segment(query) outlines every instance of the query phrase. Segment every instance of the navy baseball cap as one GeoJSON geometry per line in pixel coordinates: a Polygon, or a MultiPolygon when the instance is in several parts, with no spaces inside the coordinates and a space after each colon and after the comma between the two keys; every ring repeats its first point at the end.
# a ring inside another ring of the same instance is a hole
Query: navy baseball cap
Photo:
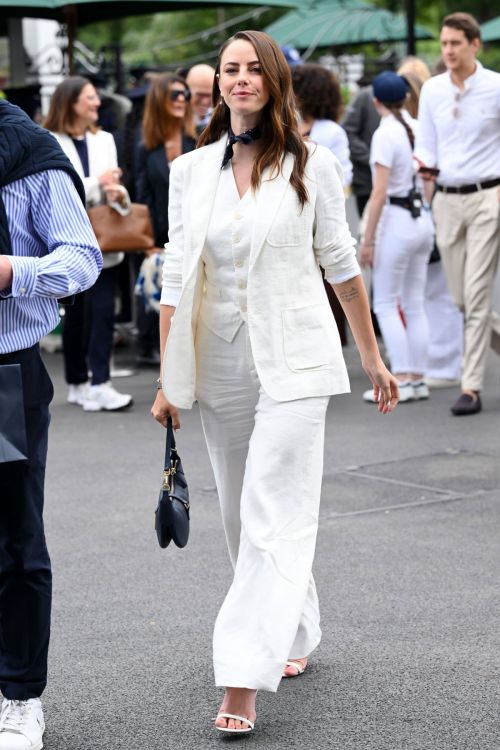
{"type": "Polygon", "coordinates": [[[374,97],[381,102],[396,103],[404,100],[409,89],[407,82],[403,77],[392,71],[385,71],[375,77],[372,85],[374,97]]]}
{"type": "Polygon", "coordinates": [[[293,67],[294,66],[303,64],[303,62],[298,51],[294,48],[287,45],[282,45],[281,49],[289,66],[293,67]]]}

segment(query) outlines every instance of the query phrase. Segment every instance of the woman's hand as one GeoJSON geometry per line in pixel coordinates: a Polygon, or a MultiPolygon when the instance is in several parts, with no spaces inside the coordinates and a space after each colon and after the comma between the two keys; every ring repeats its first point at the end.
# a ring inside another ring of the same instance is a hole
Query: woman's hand
{"type": "Polygon", "coordinates": [[[103,186],[104,191],[106,195],[106,199],[108,203],[118,203],[122,205],[125,205],[127,201],[127,192],[125,188],[118,183],[114,183],[103,186]]]}
{"type": "Polygon", "coordinates": [[[360,265],[364,268],[373,266],[374,252],[374,243],[368,242],[363,241],[360,247],[359,258],[360,265]]]}
{"type": "Polygon", "coordinates": [[[171,416],[174,430],[176,430],[180,428],[179,410],[167,400],[162,390],[158,390],[156,398],[151,409],[151,414],[153,418],[165,427],[167,426],[167,418],[171,416]]]}
{"type": "Polygon", "coordinates": [[[118,167],[106,171],[98,177],[99,185],[104,188],[107,186],[118,183],[122,175],[122,170],[118,167]]]}
{"type": "Polygon", "coordinates": [[[363,368],[373,384],[375,401],[377,401],[379,413],[387,414],[394,410],[399,400],[399,387],[397,379],[393,376],[383,363],[382,359],[379,357],[372,361],[363,361],[363,368]]]}

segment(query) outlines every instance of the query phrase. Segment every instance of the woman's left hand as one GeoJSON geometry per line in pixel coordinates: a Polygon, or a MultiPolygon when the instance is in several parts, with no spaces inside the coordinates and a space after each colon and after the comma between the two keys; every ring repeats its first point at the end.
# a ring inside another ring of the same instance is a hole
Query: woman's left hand
{"type": "Polygon", "coordinates": [[[394,410],[399,400],[399,387],[397,379],[393,376],[383,363],[382,359],[379,357],[372,361],[363,361],[363,368],[373,384],[375,401],[378,403],[378,409],[380,413],[387,414],[394,410]]]}
{"type": "Polygon", "coordinates": [[[113,203],[113,202],[125,205],[127,197],[127,193],[124,187],[118,183],[113,183],[115,184],[110,184],[103,187],[106,194],[106,198],[108,203],[113,203]]]}
{"type": "Polygon", "coordinates": [[[359,257],[359,261],[362,268],[370,267],[373,265],[374,251],[374,247],[373,243],[368,243],[362,242],[360,248],[359,257]]]}

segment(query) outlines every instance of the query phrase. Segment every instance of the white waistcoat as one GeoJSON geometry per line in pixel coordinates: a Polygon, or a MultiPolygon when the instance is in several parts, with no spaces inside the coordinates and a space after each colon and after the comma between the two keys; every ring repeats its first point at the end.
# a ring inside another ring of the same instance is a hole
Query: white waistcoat
{"type": "Polygon", "coordinates": [[[226,341],[231,342],[242,324],[247,318],[247,294],[248,272],[252,231],[255,213],[255,202],[251,187],[240,200],[230,163],[221,173],[219,180],[202,256],[205,267],[206,283],[200,314],[206,326],[226,341]]]}

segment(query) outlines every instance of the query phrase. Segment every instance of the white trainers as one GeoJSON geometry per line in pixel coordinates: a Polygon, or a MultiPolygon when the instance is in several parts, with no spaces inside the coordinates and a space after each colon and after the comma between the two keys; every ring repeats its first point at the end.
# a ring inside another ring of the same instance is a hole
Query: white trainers
{"type": "Polygon", "coordinates": [[[121,410],[131,405],[133,400],[131,394],[120,394],[112,385],[110,380],[108,382],[97,385],[89,385],[88,392],[86,397],[82,404],[84,411],[88,411],[95,412],[103,410],[108,411],[121,410]]]}
{"type": "Polygon", "coordinates": [[[428,399],[430,394],[429,393],[429,389],[425,381],[421,380],[422,381],[413,381],[412,384],[414,391],[414,399],[419,400],[428,399]]]}
{"type": "Polygon", "coordinates": [[[0,717],[0,750],[40,750],[43,746],[42,737],[45,730],[45,725],[41,700],[37,698],[26,700],[3,700],[0,717]]]}
{"type": "Polygon", "coordinates": [[[67,399],[68,403],[77,405],[82,406],[84,401],[88,396],[88,391],[89,385],[88,382],[76,385],[69,385],[69,387],[67,399]]]}
{"type": "MultiPolygon", "coordinates": [[[[416,399],[415,391],[413,385],[409,380],[405,382],[400,382],[399,385],[400,396],[399,403],[402,403],[412,401],[416,399]]],[[[363,400],[369,403],[379,403],[375,400],[374,391],[375,390],[371,389],[363,392],[363,400]]],[[[425,396],[421,396],[418,398],[425,398],[425,396]]]]}

